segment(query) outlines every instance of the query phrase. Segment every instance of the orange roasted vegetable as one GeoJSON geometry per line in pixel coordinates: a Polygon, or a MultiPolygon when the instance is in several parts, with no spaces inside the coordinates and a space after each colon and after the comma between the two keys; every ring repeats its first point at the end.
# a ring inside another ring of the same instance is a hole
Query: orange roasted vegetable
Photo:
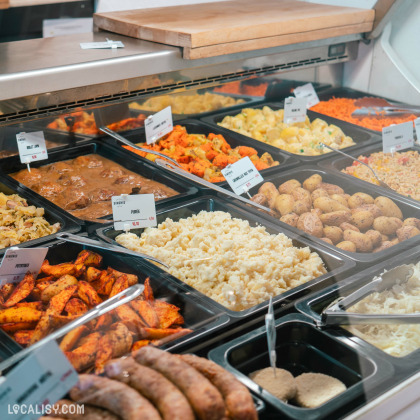
{"type": "Polygon", "coordinates": [[[29,343],[33,334],[34,334],[34,330],[21,330],[14,333],[13,337],[17,343],[23,346],[27,346],[29,343]]]}
{"type": "Polygon", "coordinates": [[[134,342],[132,346],[131,351],[133,352],[141,348],[142,347],[146,346],[152,341],[148,340],[139,340],[135,342],[134,342]]]}
{"type": "Polygon", "coordinates": [[[66,311],[68,315],[76,315],[80,316],[87,312],[88,311],[88,307],[87,306],[81,299],[77,298],[71,298],[67,303],[64,309],[65,313],[66,311]]]}
{"type": "Polygon", "coordinates": [[[141,318],[148,327],[155,328],[159,327],[159,318],[153,307],[151,303],[145,300],[134,300],[130,302],[133,309],[139,314],[141,318]]]}
{"type": "Polygon", "coordinates": [[[52,297],[47,308],[47,312],[59,315],[63,311],[71,297],[76,291],[78,289],[78,285],[70,285],[56,295],[52,297]]]}
{"type": "Polygon", "coordinates": [[[75,328],[64,336],[59,345],[60,349],[64,352],[72,350],[78,341],[82,336],[88,334],[89,330],[85,325],[81,325],[81,326],[75,328]]]}
{"type": "Polygon", "coordinates": [[[159,324],[160,328],[168,328],[174,324],[183,324],[184,321],[182,316],[179,313],[179,308],[176,306],[163,301],[156,300],[153,304],[153,307],[157,315],[159,320],[159,324]]]}
{"type": "Polygon", "coordinates": [[[148,301],[152,301],[154,300],[154,296],[153,291],[150,284],[150,279],[149,277],[145,279],[144,284],[144,289],[143,293],[144,299],[148,301]]]}
{"type": "Polygon", "coordinates": [[[7,323],[0,325],[0,328],[4,331],[8,333],[11,333],[22,330],[31,330],[35,328],[37,323],[37,321],[33,321],[35,322],[17,322],[7,323]]]}
{"type": "Polygon", "coordinates": [[[109,299],[110,298],[121,292],[129,287],[127,275],[123,274],[115,280],[111,291],[109,295],[109,299]]]}
{"type": "Polygon", "coordinates": [[[73,276],[67,274],[62,276],[48,286],[42,290],[41,297],[42,302],[50,302],[51,298],[55,296],[68,287],[73,286],[78,284],[78,280],[73,276]]]}
{"type": "Polygon", "coordinates": [[[21,302],[16,304],[15,307],[19,308],[21,307],[25,307],[35,309],[41,311],[43,310],[43,302],[39,301],[36,301],[32,302],[21,302]]]}
{"type": "Polygon", "coordinates": [[[7,283],[0,287],[0,294],[3,298],[5,302],[9,296],[12,292],[16,285],[17,284],[11,283],[7,283]]]}
{"type": "Polygon", "coordinates": [[[138,276],[134,275],[135,274],[123,273],[114,269],[108,266],[107,271],[109,274],[113,274],[116,279],[122,275],[126,275],[128,280],[129,286],[133,286],[133,285],[138,283],[138,276]]]}
{"type": "Polygon", "coordinates": [[[32,274],[28,272],[16,287],[5,302],[3,306],[6,307],[11,307],[22,300],[29,296],[35,286],[35,280],[32,274]]]}
{"type": "Polygon", "coordinates": [[[84,339],[84,343],[80,346],[71,351],[64,353],[72,365],[78,372],[82,371],[92,365],[95,359],[98,345],[101,335],[100,333],[96,332],[89,335],[84,339]]]}
{"type": "Polygon", "coordinates": [[[33,322],[39,321],[43,313],[43,312],[32,308],[24,307],[11,307],[13,308],[0,309],[0,324],[12,323],[33,322]]]}
{"type": "Polygon", "coordinates": [[[86,272],[85,277],[88,282],[93,282],[99,279],[101,275],[102,271],[93,267],[88,267],[86,272]]]}
{"type": "Polygon", "coordinates": [[[92,286],[88,283],[84,281],[79,281],[78,288],[78,296],[91,308],[101,303],[102,301],[98,294],[92,286]]]}
{"type": "Polygon", "coordinates": [[[149,328],[145,327],[147,328],[142,328],[140,331],[140,335],[142,339],[148,339],[152,340],[157,339],[161,339],[175,334],[182,333],[182,335],[192,332],[192,330],[181,328],[172,329],[168,328],[167,329],[157,328],[149,328]]]}
{"type": "Polygon", "coordinates": [[[128,328],[132,333],[137,334],[140,329],[145,326],[144,322],[141,319],[137,314],[128,304],[124,304],[124,305],[117,307],[115,311],[118,317],[128,328]]]}
{"type": "Polygon", "coordinates": [[[56,265],[51,266],[50,264],[49,266],[48,260],[45,260],[41,268],[42,273],[46,274],[48,276],[53,276],[54,278],[58,278],[67,274],[68,275],[74,275],[76,270],[76,268],[74,264],[70,263],[64,263],[56,265]]]}
{"type": "Polygon", "coordinates": [[[103,259],[102,256],[92,251],[86,250],[82,250],[78,255],[74,263],[74,264],[79,265],[77,264],[82,264],[89,267],[100,267],[101,264],[103,259]]]}
{"type": "Polygon", "coordinates": [[[91,286],[94,286],[98,294],[108,296],[111,292],[114,283],[116,278],[113,274],[108,272],[109,271],[103,271],[98,281],[94,284],[91,286]]]}

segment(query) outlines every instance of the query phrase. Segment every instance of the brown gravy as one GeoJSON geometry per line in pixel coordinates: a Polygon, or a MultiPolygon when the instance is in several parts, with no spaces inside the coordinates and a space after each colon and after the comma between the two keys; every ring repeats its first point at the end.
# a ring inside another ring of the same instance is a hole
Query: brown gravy
{"type": "Polygon", "coordinates": [[[98,218],[112,213],[111,197],[117,195],[130,194],[135,187],[140,187],[140,194],[153,193],[155,196],[155,201],[176,195],[178,192],[158,182],[146,178],[129,170],[118,164],[97,154],[81,156],[71,160],[57,162],[38,168],[31,168],[31,173],[26,169],[10,175],[18,181],[67,211],[76,217],[83,219],[98,218]]]}

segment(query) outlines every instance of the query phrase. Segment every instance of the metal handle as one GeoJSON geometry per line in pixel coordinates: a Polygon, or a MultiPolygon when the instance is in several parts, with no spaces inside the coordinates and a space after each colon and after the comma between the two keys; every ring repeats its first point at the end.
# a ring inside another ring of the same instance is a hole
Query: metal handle
{"type": "Polygon", "coordinates": [[[138,146],[119,134],[115,132],[107,127],[101,127],[98,129],[105,133],[114,138],[122,143],[135,149],[146,153],[154,154],[171,161],[172,162],[179,167],[180,167],[179,163],[175,160],[159,152],[150,149],[146,149],[138,146]]]}
{"type": "Polygon", "coordinates": [[[204,186],[211,189],[238,200],[251,205],[267,212],[272,213],[272,210],[266,207],[252,201],[236,194],[218,186],[211,183],[201,178],[189,173],[183,169],[175,167],[168,162],[164,161],[160,159],[156,159],[155,163],[159,166],[163,167],[180,175],[204,186]]]}
{"type": "Polygon", "coordinates": [[[374,325],[377,324],[415,324],[420,323],[420,314],[415,313],[411,314],[363,314],[347,312],[340,312],[331,310],[327,310],[322,313],[322,320],[319,326],[345,325],[360,324],[374,325]]]}
{"type": "Polygon", "coordinates": [[[154,257],[125,248],[113,245],[83,237],[75,235],[68,233],[60,233],[55,236],[59,239],[78,244],[88,245],[94,247],[104,250],[108,250],[126,255],[130,255],[143,258],[149,260],[153,261],[160,264],[169,270],[169,265],[154,257]]]}
{"type": "Polygon", "coordinates": [[[33,351],[41,347],[48,342],[55,340],[66,334],[72,330],[97,317],[106,313],[119,306],[129,302],[140,295],[144,290],[144,285],[140,284],[136,284],[126,289],[92,309],[77,319],[73,321],[54,332],[27,348],[12,356],[0,364],[0,373],[31,353],[33,351]]]}

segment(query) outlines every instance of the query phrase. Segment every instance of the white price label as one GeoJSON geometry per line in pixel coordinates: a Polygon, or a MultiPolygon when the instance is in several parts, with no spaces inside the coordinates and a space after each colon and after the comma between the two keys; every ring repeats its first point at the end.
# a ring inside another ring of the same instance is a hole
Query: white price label
{"type": "Polygon", "coordinates": [[[294,89],[294,94],[296,98],[306,98],[307,102],[306,106],[308,109],[320,102],[319,101],[319,99],[315,90],[311,82],[306,84],[298,87],[294,89]]]}
{"type": "Polygon", "coordinates": [[[21,163],[29,163],[35,161],[47,159],[48,155],[43,131],[27,133],[22,132],[16,135],[18,147],[21,163]]]}
{"type": "Polygon", "coordinates": [[[145,121],[145,126],[146,140],[147,144],[154,144],[157,140],[173,130],[173,122],[172,115],[171,106],[168,107],[160,111],[155,114],[148,117],[145,121]]]}
{"type": "Polygon", "coordinates": [[[390,153],[408,148],[413,147],[414,143],[414,137],[413,124],[412,121],[386,127],[382,129],[383,153],[390,153]]]}
{"type": "Polygon", "coordinates": [[[28,271],[35,276],[37,276],[41,268],[43,262],[48,251],[48,248],[18,248],[12,247],[7,250],[2,260],[0,267],[0,285],[7,283],[14,282],[12,283],[20,282],[28,271]]]}
{"type": "Polygon", "coordinates": [[[156,211],[155,204],[154,194],[140,194],[136,195],[130,195],[112,196],[112,204],[114,223],[114,230],[127,230],[135,228],[151,227],[157,225],[156,211]]]}
{"type": "Polygon", "coordinates": [[[306,120],[307,110],[306,106],[307,102],[307,98],[301,98],[289,97],[285,99],[284,106],[284,116],[283,121],[287,124],[298,122],[302,122],[306,120]]]}
{"type": "Polygon", "coordinates": [[[98,42],[80,43],[80,47],[83,49],[109,49],[120,48],[124,48],[124,44],[120,41],[114,41],[106,39],[108,40],[104,42],[98,42]]]}
{"type": "Polygon", "coordinates": [[[37,419],[43,415],[52,414],[52,405],[65,395],[78,381],[78,375],[55,341],[50,341],[40,348],[34,351],[25,359],[9,372],[0,386],[0,419],[12,418],[17,420],[22,419],[37,419]]]}
{"type": "Polygon", "coordinates": [[[416,131],[417,143],[420,143],[420,118],[418,118],[414,120],[415,130],[416,131]]]}
{"type": "Polygon", "coordinates": [[[232,189],[236,194],[240,195],[247,192],[251,188],[257,185],[263,181],[263,178],[252,162],[248,156],[247,156],[232,164],[228,166],[221,171],[224,176],[232,189]]]}

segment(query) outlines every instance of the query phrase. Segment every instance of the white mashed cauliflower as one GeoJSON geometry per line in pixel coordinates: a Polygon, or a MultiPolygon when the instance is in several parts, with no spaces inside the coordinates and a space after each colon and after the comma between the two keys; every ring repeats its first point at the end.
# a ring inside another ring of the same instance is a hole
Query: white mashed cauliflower
{"type": "Polygon", "coordinates": [[[132,233],[125,233],[117,236],[116,241],[124,247],[153,256],[170,265],[168,272],[231,310],[239,311],[249,308],[319,276],[327,272],[319,255],[308,248],[298,248],[292,245],[292,240],[282,234],[269,234],[263,226],[251,227],[248,221],[234,218],[228,213],[220,211],[213,212],[201,211],[200,213],[176,222],[169,218],[155,228],[147,228],[140,237],[132,233]]]}
{"type": "MultiPolygon", "coordinates": [[[[406,314],[420,312],[420,262],[414,266],[414,272],[412,277],[405,283],[401,284],[397,284],[391,289],[380,292],[373,293],[363,299],[347,310],[351,312],[367,314],[406,314]]],[[[368,325],[359,325],[345,326],[350,332],[391,355],[397,357],[402,357],[407,355],[420,347],[420,324],[400,324],[368,325]]]]}

